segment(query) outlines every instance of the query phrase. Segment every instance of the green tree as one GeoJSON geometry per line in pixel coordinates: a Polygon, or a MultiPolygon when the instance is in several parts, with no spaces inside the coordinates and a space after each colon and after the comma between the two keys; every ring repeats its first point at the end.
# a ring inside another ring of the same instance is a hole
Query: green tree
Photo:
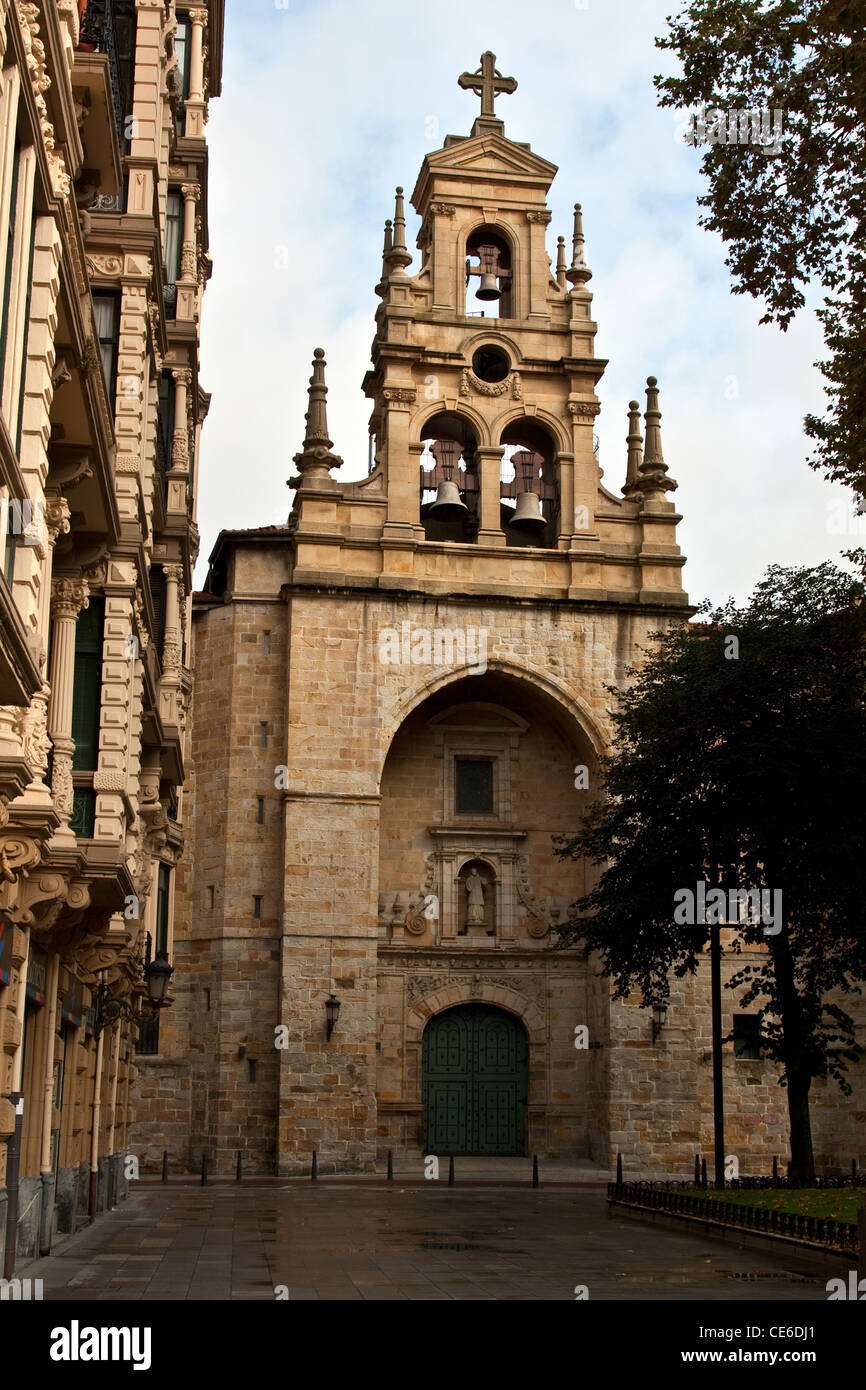
{"type": "Polygon", "coordinates": [[[851,1018],[838,1002],[866,979],[866,813],[863,806],[866,783],[866,607],[863,584],[826,562],[815,569],[771,567],[744,608],[729,603],[708,613],[710,621],[657,634],[644,666],[633,670],[613,712],[615,736],[603,769],[602,788],[579,833],[560,842],[558,853],[603,866],[597,885],[573,907],[570,921],[560,929],[562,945],[580,942],[600,953],[603,973],[613,979],[615,999],[639,989],[644,1007],[667,1001],[671,979],[694,974],[711,929],[675,922],[675,893],[704,881],[710,888],[782,890],[779,931],[766,932],[767,922],[740,921],[721,929],[725,952],[739,956],[728,988],[744,989],[743,1004],[757,1003],[765,1055],[779,1064],[781,1083],[787,1087],[793,1174],[814,1175],[808,1096],[813,1078],[832,1076],[847,1093],[846,1067],[860,1055],[851,1018]]]}
{"type": "Polygon", "coordinates": [[[698,203],[708,210],[699,223],[724,238],[736,293],[752,295],[763,302],[762,323],[775,321],[784,331],[805,302],[809,284],[824,291],[819,314],[829,355],[819,365],[827,381],[828,407],[824,418],[807,415],[804,428],[816,445],[809,464],[866,495],[866,69],[865,0],[692,0],[676,18],[668,17],[668,35],[655,39],[658,47],[675,53],[682,66],[682,76],[655,77],[660,105],[696,111],[781,111],[785,133],[776,152],[747,143],[716,143],[707,148],[701,166],[710,188],[698,203]]]}

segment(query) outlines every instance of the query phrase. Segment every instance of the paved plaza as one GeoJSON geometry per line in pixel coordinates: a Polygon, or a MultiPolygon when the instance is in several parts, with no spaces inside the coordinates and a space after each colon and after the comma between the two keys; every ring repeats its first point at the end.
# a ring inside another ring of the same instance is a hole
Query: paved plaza
{"type": "Polygon", "coordinates": [[[54,1255],[18,1269],[19,1276],[43,1279],[46,1300],[273,1300],[280,1295],[295,1300],[574,1300],[576,1286],[585,1285],[591,1300],[826,1300],[826,1275],[798,1272],[788,1256],[748,1250],[607,1213],[604,1187],[449,1187],[443,1181],[415,1187],[334,1180],[242,1186],[155,1185],[139,1188],[120,1206],[77,1235],[57,1244],[54,1255]]]}

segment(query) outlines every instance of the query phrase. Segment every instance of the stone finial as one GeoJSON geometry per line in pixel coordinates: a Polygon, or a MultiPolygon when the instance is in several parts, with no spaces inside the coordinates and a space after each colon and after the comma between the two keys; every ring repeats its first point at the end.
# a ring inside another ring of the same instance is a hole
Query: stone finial
{"type": "Polygon", "coordinates": [[[307,486],[330,477],[329,469],[342,466],[342,459],[330,453],[332,442],[328,436],[324,349],[318,348],[314,350],[313,371],[309,386],[309,404],[306,416],[306,433],[302,452],[293,456],[293,462],[297,465],[301,478],[289,480],[292,487],[301,481],[307,486]]]}
{"type": "Polygon", "coordinates": [[[557,238],[557,253],[556,276],[557,283],[563,291],[567,290],[565,251],[565,238],[561,236],[557,238]]]}
{"type": "Polygon", "coordinates": [[[663,455],[660,425],[661,413],[658,407],[659,396],[657,379],[651,375],[647,379],[647,406],[644,417],[645,423],[645,438],[644,457],[639,469],[640,477],[640,488],[641,492],[673,490],[678,486],[669,475],[663,455]]]}
{"type": "Polygon", "coordinates": [[[583,284],[593,276],[587,265],[585,258],[585,240],[583,232],[581,207],[580,203],[575,203],[574,210],[573,253],[571,266],[567,272],[567,278],[574,288],[583,284]]]}
{"type": "MultiPolygon", "coordinates": [[[[412,256],[406,245],[403,188],[399,185],[396,189],[395,210],[391,245],[384,253],[384,263],[389,274],[396,272],[401,273],[412,261],[412,256]]],[[[386,230],[386,241],[388,235],[386,230]]]]}
{"type": "Polygon", "coordinates": [[[630,400],[629,405],[629,431],[627,437],[627,474],[623,492],[625,496],[639,490],[640,485],[640,472],[643,460],[643,440],[640,429],[640,403],[636,400],[630,400]]]}

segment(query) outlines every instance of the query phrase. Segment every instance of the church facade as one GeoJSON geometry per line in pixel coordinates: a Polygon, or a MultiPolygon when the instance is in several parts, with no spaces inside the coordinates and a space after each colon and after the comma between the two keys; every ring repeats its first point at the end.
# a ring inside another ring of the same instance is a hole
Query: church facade
{"type": "MultiPolygon", "coordinates": [[[[538,1155],[609,1163],[621,1151],[629,1173],[690,1173],[696,1152],[712,1150],[709,974],[677,984],[664,1024],[629,1002],[614,1002],[595,962],[581,949],[557,949],[556,925],[587,886],[590,868],[556,858],[555,839],[578,826],[611,735],[609,686],[622,685],[654,631],[688,619],[672,481],[663,457],[657,380],[648,377],[645,407],[629,403],[620,488],[604,484],[593,441],[601,374],[579,206],[568,256],[563,236],[549,257],[547,197],[556,166],[506,135],[493,98],[516,87],[485,53],[480,70],[459,79],[483,99],[471,133],[426,156],[410,200],[421,220],[418,269],[406,245],[403,191],[386,226],[372,366],[362,385],[371,403],[369,476],[345,483],[327,429],[324,351],[316,349],[289,524],[221,533],[193,613],[194,680],[185,800],[187,840],[177,877],[173,933],[174,1007],[162,1018],[158,1055],[138,1058],[137,1152],[154,1165],[168,1149],[172,1163],[230,1173],[240,1151],[247,1172],[304,1173],[315,1151],[320,1171],[373,1170],[389,1149],[405,1153],[538,1155]]],[[[729,1143],[746,1173],[787,1152],[784,1095],[764,1062],[726,1048],[729,1143]]],[[[815,1153],[845,1157],[830,1097],[816,1102],[815,1153]]]]}

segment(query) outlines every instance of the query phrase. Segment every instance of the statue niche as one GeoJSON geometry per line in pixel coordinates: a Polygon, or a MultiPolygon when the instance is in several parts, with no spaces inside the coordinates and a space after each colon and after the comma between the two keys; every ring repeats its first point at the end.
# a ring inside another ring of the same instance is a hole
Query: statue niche
{"type": "Polygon", "coordinates": [[[477,858],[465,863],[458,874],[458,935],[481,935],[496,936],[496,881],[494,873],[487,863],[477,858]]]}

